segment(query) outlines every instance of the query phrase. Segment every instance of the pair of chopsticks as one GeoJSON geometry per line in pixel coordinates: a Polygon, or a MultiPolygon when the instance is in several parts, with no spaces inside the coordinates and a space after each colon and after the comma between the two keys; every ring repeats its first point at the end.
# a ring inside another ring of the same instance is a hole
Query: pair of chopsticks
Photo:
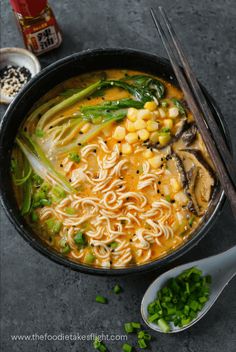
{"type": "Polygon", "coordinates": [[[230,153],[225,141],[202,91],[197,80],[192,71],[175,32],[167,17],[166,13],[162,7],[158,7],[160,17],[163,24],[159,21],[152,8],[150,11],[155,25],[158,31],[171,63],[177,79],[190,109],[194,117],[209,154],[215,166],[219,180],[229,200],[235,219],[236,217],[236,187],[234,182],[236,182],[236,172],[235,163],[230,153]]]}

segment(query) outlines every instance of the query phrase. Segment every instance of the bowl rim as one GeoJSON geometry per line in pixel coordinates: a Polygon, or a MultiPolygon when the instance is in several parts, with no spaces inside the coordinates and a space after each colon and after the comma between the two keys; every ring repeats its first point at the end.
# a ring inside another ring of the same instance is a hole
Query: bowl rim
{"type": "MultiPolygon", "coordinates": [[[[28,230],[24,227],[23,223],[13,212],[9,203],[6,192],[0,186],[0,197],[1,203],[9,220],[14,226],[17,231],[29,245],[48,258],[57,263],[76,271],[94,275],[117,276],[146,272],[156,269],[160,269],[165,265],[170,264],[198,244],[200,240],[204,237],[213,225],[218,217],[221,211],[225,201],[225,195],[223,189],[219,190],[220,195],[218,201],[209,218],[199,231],[192,237],[174,250],[168,254],[160,258],[144,264],[114,269],[115,268],[105,268],[88,266],[83,264],[72,261],[47,247],[40,239],[36,241],[28,230]]],[[[2,143],[2,136],[5,128],[7,128],[7,119],[8,115],[14,113],[15,106],[31,89],[35,84],[52,70],[57,70],[64,65],[79,58],[100,55],[138,55],[148,60],[160,61],[171,68],[171,65],[168,59],[159,56],[145,51],[127,48],[100,48],[98,49],[90,49],[69,55],[49,65],[32,78],[29,82],[20,92],[9,106],[6,111],[0,123],[0,151],[2,143]]],[[[216,103],[203,86],[201,85],[206,96],[213,108],[223,130],[224,134],[228,141],[230,150],[232,149],[228,128],[222,115],[216,103]]],[[[5,158],[1,154],[0,153],[0,161],[5,158]]],[[[0,167],[0,181],[2,177],[2,172],[0,167]]]]}

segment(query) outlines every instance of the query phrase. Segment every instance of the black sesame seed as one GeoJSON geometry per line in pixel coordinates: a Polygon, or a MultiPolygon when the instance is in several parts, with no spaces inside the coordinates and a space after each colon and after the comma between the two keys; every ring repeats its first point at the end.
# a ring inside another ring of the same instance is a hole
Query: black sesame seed
{"type": "Polygon", "coordinates": [[[79,131],[79,134],[83,134],[83,132],[81,131],[79,131]]]}
{"type": "Polygon", "coordinates": [[[63,167],[63,164],[60,164],[60,167],[63,167]]]}
{"type": "Polygon", "coordinates": [[[83,144],[79,143],[77,144],[80,146],[83,144]]]}
{"type": "Polygon", "coordinates": [[[138,170],[136,172],[138,175],[140,171],[138,170]]]}
{"type": "Polygon", "coordinates": [[[159,186],[161,183],[161,181],[158,181],[159,186]]]}
{"type": "Polygon", "coordinates": [[[98,151],[95,149],[92,151],[95,153],[98,151]]]}
{"type": "Polygon", "coordinates": [[[119,154],[121,157],[122,153],[122,152],[120,152],[119,154]]]}

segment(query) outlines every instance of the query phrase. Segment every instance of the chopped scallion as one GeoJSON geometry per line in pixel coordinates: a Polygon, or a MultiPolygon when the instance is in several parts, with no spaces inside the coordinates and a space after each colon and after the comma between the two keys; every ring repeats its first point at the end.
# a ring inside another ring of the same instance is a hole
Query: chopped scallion
{"type": "Polygon", "coordinates": [[[117,284],[116,284],[113,289],[113,292],[116,294],[118,294],[122,291],[121,287],[117,284]]]}
{"type": "Polygon", "coordinates": [[[132,322],[131,324],[134,329],[140,329],[141,328],[141,324],[137,322],[132,322]]]}
{"type": "Polygon", "coordinates": [[[147,345],[144,339],[138,339],[138,344],[141,349],[146,349],[147,347],[147,345]]]}
{"type": "Polygon", "coordinates": [[[86,240],[83,233],[80,231],[79,232],[78,231],[74,237],[74,242],[78,245],[84,245],[86,244],[86,240]]]}
{"type": "Polygon", "coordinates": [[[184,271],[174,278],[169,279],[166,285],[157,292],[157,298],[149,304],[148,309],[149,316],[148,317],[149,322],[159,325],[160,329],[164,332],[170,331],[170,325],[171,321],[176,326],[182,327],[190,323],[197,315],[209,298],[210,275],[203,276],[201,270],[195,267],[193,267],[184,271]]]}
{"type": "Polygon", "coordinates": [[[132,325],[132,323],[125,323],[124,328],[125,332],[127,333],[131,333],[135,330],[134,329],[132,325]]]}
{"type": "Polygon", "coordinates": [[[35,134],[38,138],[42,138],[44,135],[44,131],[42,130],[36,129],[35,134]]]}
{"type": "Polygon", "coordinates": [[[110,246],[110,248],[114,249],[118,247],[118,243],[114,241],[115,242],[111,242],[109,246],[110,246]]]}
{"type": "Polygon", "coordinates": [[[106,352],[107,350],[106,346],[105,345],[102,341],[100,341],[98,337],[95,337],[95,339],[93,343],[93,347],[100,352],[106,352]]]}
{"type": "Polygon", "coordinates": [[[71,207],[67,207],[65,210],[65,212],[69,215],[74,215],[75,213],[75,209],[71,207]]]}
{"type": "Polygon", "coordinates": [[[77,155],[79,154],[75,152],[71,152],[70,154],[69,152],[69,159],[74,162],[77,163],[79,163],[81,159],[79,155],[77,155]]]}
{"type": "Polygon", "coordinates": [[[123,343],[122,350],[124,352],[132,352],[132,346],[126,343],[124,345],[123,343]]]}
{"type": "Polygon", "coordinates": [[[89,252],[87,253],[86,254],[84,258],[84,262],[87,264],[91,264],[95,261],[96,257],[92,254],[94,253],[89,252]]]}
{"type": "Polygon", "coordinates": [[[107,298],[103,297],[105,296],[97,295],[96,298],[96,302],[103,304],[107,304],[108,302],[107,298]]]}

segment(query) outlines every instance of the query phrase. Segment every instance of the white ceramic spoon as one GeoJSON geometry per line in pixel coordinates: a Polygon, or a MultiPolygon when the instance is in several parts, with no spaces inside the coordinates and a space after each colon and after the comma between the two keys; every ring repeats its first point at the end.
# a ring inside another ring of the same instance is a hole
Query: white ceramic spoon
{"type": "Polygon", "coordinates": [[[203,273],[203,275],[211,275],[212,281],[210,288],[210,293],[209,300],[205,304],[201,311],[199,312],[197,317],[187,325],[182,327],[175,327],[172,323],[169,333],[174,333],[182,331],[192,326],[204,316],[213,305],[225,287],[236,274],[236,245],[234,247],[222,253],[203,259],[181,265],[168,271],[161,275],[150,285],[145,293],[141,303],[141,314],[145,323],[152,329],[159,332],[163,332],[157,324],[151,323],[148,320],[148,312],[147,310],[149,303],[156,299],[156,294],[166,283],[169,279],[178,276],[183,271],[192,267],[198,267],[203,273]]]}

